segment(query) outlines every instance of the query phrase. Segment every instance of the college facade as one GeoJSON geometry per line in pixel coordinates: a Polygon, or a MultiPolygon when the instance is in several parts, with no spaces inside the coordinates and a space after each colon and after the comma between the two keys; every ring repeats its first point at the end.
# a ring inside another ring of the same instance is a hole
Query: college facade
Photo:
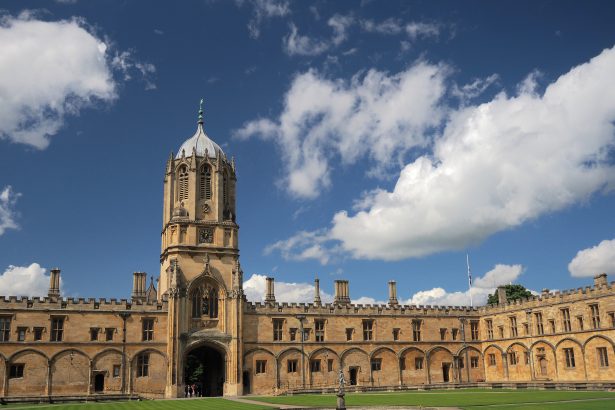
{"type": "Polygon", "coordinates": [[[470,382],[549,382],[615,383],[615,283],[608,284],[606,275],[597,275],[592,286],[568,291],[548,292],[526,300],[508,303],[503,288],[498,289],[500,304],[481,307],[403,306],[398,303],[395,282],[389,282],[389,300],[387,305],[352,305],[347,281],[336,281],[334,303],[321,303],[317,279],[313,304],[276,303],[273,278],[268,279],[264,304],[247,302],[243,292],[235,208],[236,186],[235,164],[204,132],[201,111],[196,133],[181,146],[178,154],[169,158],[165,168],[161,266],[157,288],[144,272],[134,272],[131,300],[66,298],[60,296],[60,270],[51,269],[48,297],[0,297],[0,397],[136,394],[149,397],[183,397],[185,383],[198,383],[205,395],[267,394],[335,386],[340,368],[349,386],[394,388],[470,382]]]}

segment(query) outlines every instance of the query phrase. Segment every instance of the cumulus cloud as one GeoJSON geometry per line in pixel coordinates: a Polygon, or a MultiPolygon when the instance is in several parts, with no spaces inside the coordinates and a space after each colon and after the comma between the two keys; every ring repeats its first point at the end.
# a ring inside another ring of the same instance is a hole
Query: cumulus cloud
{"type": "MultiPolygon", "coordinates": [[[[47,296],[49,285],[49,276],[45,274],[46,270],[37,263],[33,263],[28,266],[16,266],[10,265],[0,276],[0,295],[5,296],[47,296]]],[[[60,286],[62,289],[62,279],[60,279],[60,286]]]]}
{"type": "Polygon", "coordinates": [[[421,305],[430,305],[463,306],[470,305],[470,295],[474,305],[485,305],[489,295],[495,292],[497,286],[509,284],[517,280],[519,276],[523,273],[524,269],[521,265],[508,265],[498,264],[494,268],[475,280],[471,290],[450,292],[440,287],[433,288],[429,290],[420,291],[415,293],[407,300],[403,301],[404,304],[421,305]]]}
{"type": "Polygon", "coordinates": [[[333,32],[331,38],[313,38],[309,36],[299,34],[296,25],[293,23],[290,24],[290,33],[283,40],[283,49],[288,55],[315,56],[324,53],[330,49],[338,46],[344,42],[348,37],[348,29],[354,22],[354,18],[348,15],[343,15],[335,14],[326,22],[333,32]]]}
{"type": "MultiPolygon", "coordinates": [[[[345,210],[333,215],[331,229],[317,231],[316,239],[323,250],[327,248],[325,241],[332,241],[331,249],[342,249],[355,258],[395,260],[466,248],[498,232],[518,226],[527,221],[586,200],[593,195],[612,191],[615,184],[615,170],[609,158],[615,146],[615,91],[609,86],[615,67],[615,49],[607,49],[589,61],[572,69],[547,86],[543,93],[537,92],[534,72],[518,87],[517,94],[510,96],[502,92],[486,103],[450,109],[429,151],[404,166],[392,191],[377,189],[364,195],[354,213],[345,210]]],[[[320,88],[318,104],[325,104],[331,111],[305,105],[297,111],[292,92],[287,93],[285,109],[279,119],[276,139],[288,153],[291,146],[295,151],[287,155],[289,190],[307,198],[316,196],[322,186],[329,186],[327,152],[322,143],[324,134],[340,148],[352,143],[352,156],[339,151],[346,161],[358,158],[367,152],[375,158],[386,158],[373,151],[383,145],[387,154],[422,143],[426,129],[434,124],[426,121],[410,122],[411,127],[402,127],[398,133],[372,134],[384,136],[368,143],[369,149],[356,149],[367,145],[361,141],[364,128],[352,122],[352,133],[345,134],[343,126],[331,128],[331,117],[340,112],[347,121],[347,112],[337,100],[339,87],[320,88]],[[299,184],[292,185],[297,176],[302,177],[299,184]]],[[[415,83],[402,94],[430,112],[430,105],[435,113],[431,120],[442,118],[440,97],[445,90],[432,91],[432,99],[418,98],[415,83]]],[[[382,121],[396,112],[414,112],[402,100],[391,106],[392,112],[376,113],[379,104],[360,106],[359,117],[382,121]]],[[[431,74],[420,85],[443,83],[443,75],[431,74]]],[[[403,72],[397,78],[406,78],[403,72]]]]}
{"type": "Polygon", "coordinates": [[[117,82],[113,74],[119,69],[125,76],[133,69],[145,76],[155,71],[153,65],[139,62],[128,52],[115,51],[113,56],[111,46],[89,31],[83,20],[41,21],[30,13],[22,13],[19,17],[5,16],[0,18],[0,111],[0,138],[42,149],[48,146],[50,137],[58,132],[68,115],[76,115],[85,107],[92,106],[96,101],[111,102],[117,98],[117,82]]]}
{"type": "Polygon", "coordinates": [[[11,186],[6,186],[0,193],[0,235],[4,234],[5,231],[9,229],[17,229],[18,225],[16,221],[17,211],[14,209],[17,199],[22,195],[14,192],[11,186]]]}
{"type": "Polygon", "coordinates": [[[291,9],[287,0],[236,0],[237,5],[241,6],[246,3],[251,5],[253,10],[252,16],[247,26],[250,37],[257,39],[260,35],[262,23],[269,19],[277,17],[283,17],[291,13],[291,9]]]}
{"type": "MultiPolygon", "coordinates": [[[[276,301],[281,302],[311,303],[314,299],[314,285],[307,283],[295,283],[275,281],[274,285],[276,301]]],[[[266,286],[266,275],[254,274],[243,283],[244,291],[248,300],[254,302],[264,302],[266,286]]],[[[333,296],[320,290],[321,299],[323,303],[329,303],[333,301],[333,296]]]]}
{"type": "Polygon", "coordinates": [[[581,250],[575,256],[568,265],[568,269],[573,277],[591,277],[602,273],[615,274],[615,239],[611,240],[604,240],[597,245],[593,247],[581,250]]]}
{"type": "Polygon", "coordinates": [[[420,61],[402,72],[394,74],[373,70],[357,74],[350,81],[332,80],[312,69],[295,77],[285,97],[284,110],[276,120],[262,118],[248,122],[235,132],[235,137],[244,138],[254,136],[273,141],[281,148],[287,172],[283,184],[291,195],[302,198],[315,198],[330,185],[331,161],[339,155],[343,163],[349,164],[366,155],[372,159],[376,169],[390,169],[410,148],[426,145],[426,131],[440,123],[445,110],[439,103],[445,92],[444,82],[448,68],[443,65],[435,65],[420,61]]]}
{"type": "Polygon", "coordinates": [[[412,41],[422,38],[439,37],[441,29],[441,25],[435,23],[416,21],[405,23],[401,20],[397,18],[388,18],[379,22],[371,19],[363,19],[358,22],[360,26],[365,32],[376,33],[386,35],[398,35],[402,33],[405,33],[408,39],[412,41]]]}

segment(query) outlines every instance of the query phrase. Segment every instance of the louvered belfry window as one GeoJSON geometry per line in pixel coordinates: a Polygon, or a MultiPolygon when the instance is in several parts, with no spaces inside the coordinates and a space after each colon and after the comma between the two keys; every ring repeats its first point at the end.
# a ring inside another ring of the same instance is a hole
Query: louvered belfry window
{"type": "Polygon", "coordinates": [[[209,165],[205,165],[201,168],[199,185],[200,197],[202,199],[211,199],[211,171],[209,165]]]}
{"type": "Polygon", "coordinates": [[[178,201],[188,200],[188,171],[186,166],[182,166],[179,171],[178,176],[178,188],[179,186],[178,195],[178,201]]]}

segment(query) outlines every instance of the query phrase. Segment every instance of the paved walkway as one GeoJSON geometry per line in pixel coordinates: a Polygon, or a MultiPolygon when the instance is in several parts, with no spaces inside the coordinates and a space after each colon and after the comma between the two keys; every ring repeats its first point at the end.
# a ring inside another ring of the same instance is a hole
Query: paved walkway
{"type": "Polygon", "coordinates": [[[281,404],[276,404],[268,403],[260,401],[252,400],[246,398],[240,397],[225,397],[225,399],[241,403],[264,406],[280,409],[308,409],[311,407],[300,406],[281,404]]]}

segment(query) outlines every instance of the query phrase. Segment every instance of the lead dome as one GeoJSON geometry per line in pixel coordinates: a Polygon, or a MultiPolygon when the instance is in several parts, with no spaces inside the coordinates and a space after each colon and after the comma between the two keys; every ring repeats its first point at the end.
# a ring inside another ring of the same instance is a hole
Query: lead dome
{"type": "Polygon", "coordinates": [[[195,134],[181,145],[175,158],[181,158],[182,155],[192,155],[193,149],[195,150],[197,156],[207,156],[210,158],[215,158],[219,155],[224,156],[224,153],[218,144],[208,137],[203,128],[203,118],[202,99],[199,113],[197,128],[195,134]]]}

